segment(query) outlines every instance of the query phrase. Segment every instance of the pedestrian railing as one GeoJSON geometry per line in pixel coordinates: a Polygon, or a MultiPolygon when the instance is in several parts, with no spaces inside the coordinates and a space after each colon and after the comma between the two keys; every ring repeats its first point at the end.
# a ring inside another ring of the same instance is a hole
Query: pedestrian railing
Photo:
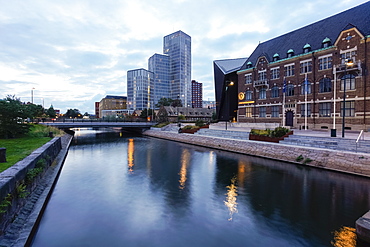
{"type": "Polygon", "coordinates": [[[362,140],[364,140],[364,132],[362,129],[356,141],[356,153],[357,151],[357,147],[360,146],[360,141],[362,136],[362,140]]]}

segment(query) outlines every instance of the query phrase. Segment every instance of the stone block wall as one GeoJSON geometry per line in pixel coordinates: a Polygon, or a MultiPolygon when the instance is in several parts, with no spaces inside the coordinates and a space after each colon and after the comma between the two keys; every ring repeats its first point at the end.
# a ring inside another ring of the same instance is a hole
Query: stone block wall
{"type": "Polygon", "coordinates": [[[0,236],[11,222],[13,218],[17,215],[21,208],[26,202],[26,198],[35,188],[39,179],[47,169],[51,165],[62,148],[61,139],[60,137],[56,137],[33,152],[27,157],[1,173],[0,174],[0,236]],[[43,168],[36,173],[32,180],[28,179],[33,176],[26,176],[31,172],[35,172],[34,168],[39,164],[42,164],[43,168]]]}
{"type": "Polygon", "coordinates": [[[359,154],[351,152],[330,150],[310,147],[295,146],[276,143],[270,143],[257,141],[241,140],[235,140],[223,138],[217,138],[205,136],[185,134],[179,134],[162,131],[149,131],[144,132],[144,135],[181,142],[196,145],[223,150],[249,155],[257,156],[282,161],[321,168],[359,175],[370,177],[370,154],[359,154]]]}

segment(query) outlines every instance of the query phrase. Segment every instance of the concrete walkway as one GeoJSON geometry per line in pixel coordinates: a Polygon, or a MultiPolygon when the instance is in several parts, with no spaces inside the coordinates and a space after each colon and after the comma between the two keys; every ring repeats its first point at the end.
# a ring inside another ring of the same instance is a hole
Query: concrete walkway
{"type": "MultiPolygon", "coordinates": [[[[342,138],[342,134],[341,130],[337,130],[337,137],[331,137],[331,133],[330,130],[313,130],[309,129],[307,130],[291,129],[293,130],[295,135],[312,136],[322,137],[326,137],[331,140],[335,139],[342,138]]],[[[240,127],[235,124],[231,123],[228,123],[227,128],[227,130],[226,130],[226,126],[225,123],[221,123],[223,124],[211,124],[209,129],[225,130],[225,131],[237,131],[250,132],[251,128],[244,127],[240,127]]],[[[350,139],[357,139],[360,133],[360,131],[345,131],[345,137],[343,138],[350,139]]],[[[370,140],[370,132],[363,132],[364,137],[360,137],[366,140],[370,140]]]]}

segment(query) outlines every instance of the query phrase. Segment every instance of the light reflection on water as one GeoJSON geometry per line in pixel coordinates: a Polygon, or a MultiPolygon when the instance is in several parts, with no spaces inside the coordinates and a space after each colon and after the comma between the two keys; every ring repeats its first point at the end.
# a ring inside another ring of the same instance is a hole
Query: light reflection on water
{"type": "Polygon", "coordinates": [[[94,133],[84,134],[81,130],[74,140],[75,146],[71,147],[56,187],[46,209],[32,246],[247,246],[357,246],[352,232],[355,220],[370,209],[370,183],[368,179],[241,155],[150,138],[126,136],[118,133],[94,133]]]}

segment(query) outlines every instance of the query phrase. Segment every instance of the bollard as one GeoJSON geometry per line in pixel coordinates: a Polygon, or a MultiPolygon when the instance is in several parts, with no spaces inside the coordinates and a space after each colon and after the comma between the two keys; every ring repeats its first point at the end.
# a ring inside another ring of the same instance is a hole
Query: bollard
{"type": "Polygon", "coordinates": [[[7,162],[6,159],[6,148],[0,148],[0,163],[3,163],[7,162]]]}
{"type": "Polygon", "coordinates": [[[53,134],[54,133],[50,131],[49,133],[49,137],[52,138],[54,137],[53,134]]]}

